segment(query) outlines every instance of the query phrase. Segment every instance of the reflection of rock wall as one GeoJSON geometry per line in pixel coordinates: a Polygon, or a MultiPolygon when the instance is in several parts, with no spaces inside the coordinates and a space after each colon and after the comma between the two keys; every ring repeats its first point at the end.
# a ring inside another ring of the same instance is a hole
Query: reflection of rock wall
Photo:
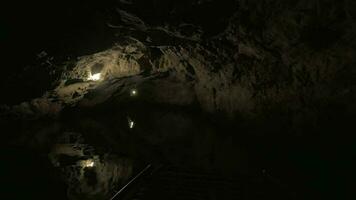
{"type": "Polygon", "coordinates": [[[84,141],[80,134],[73,133],[64,133],[58,141],[59,143],[54,145],[49,156],[54,166],[58,167],[60,169],[64,179],[68,186],[68,194],[70,199],[106,199],[112,194],[114,189],[118,188],[122,184],[126,182],[131,175],[132,171],[132,166],[130,161],[124,158],[119,158],[115,156],[106,154],[102,155],[97,155],[92,147],[84,143],[84,141]]]}

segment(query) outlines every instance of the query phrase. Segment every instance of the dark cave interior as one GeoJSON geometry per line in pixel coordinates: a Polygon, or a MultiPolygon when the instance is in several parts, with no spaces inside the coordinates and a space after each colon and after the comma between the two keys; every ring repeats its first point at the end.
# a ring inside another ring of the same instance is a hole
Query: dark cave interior
{"type": "Polygon", "coordinates": [[[1,143],[0,155],[1,199],[56,199],[61,200],[152,199],[348,199],[356,185],[352,174],[355,168],[356,142],[353,126],[356,121],[356,3],[351,0],[154,0],[56,1],[32,0],[3,2],[0,7],[1,89],[0,107],[1,143]]]}

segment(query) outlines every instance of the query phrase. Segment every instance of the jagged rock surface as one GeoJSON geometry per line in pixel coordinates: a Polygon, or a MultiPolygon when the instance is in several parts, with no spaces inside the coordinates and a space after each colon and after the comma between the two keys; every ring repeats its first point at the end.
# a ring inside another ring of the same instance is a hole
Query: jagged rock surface
{"type": "MultiPolygon", "coordinates": [[[[86,55],[61,66],[57,66],[62,73],[59,79],[53,81],[54,89],[47,92],[41,97],[13,106],[3,106],[1,115],[14,116],[24,119],[42,119],[48,115],[60,118],[62,113],[79,111],[87,109],[99,110],[108,105],[118,113],[127,111],[126,104],[131,101],[130,93],[133,89],[138,91],[138,100],[148,104],[149,109],[159,109],[151,105],[197,107],[205,113],[220,114],[234,124],[244,124],[243,134],[268,135],[297,135],[319,134],[328,131],[333,132],[351,127],[351,122],[355,116],[356,44],[355,3],[351,1],[300,1],[244,0],[236,1],[236,7],[228,8],[216,0],[183,1],[182,6],[172,6],[161,1],[147,1],[134,0],[119,2],[107,25],[116,30],[116,38],[111,48],[91,55],[86,55]],[[100,71],[100,80],[94,81],[89,76],[100,71]],[[149,5],[153,7],[154,14],[145,11],[151,9],[139,9],[149,5]],[[215,7],[216,11],[207,16],[208,11],[214,10],[215,5],[222,5],[215,7]],[[159,10],[155,9],[155,5],[161,3],[159,10]]],[[[184,115],[170,113],[164,122],[167,126],[161,126],[162,119],[152,117],[153,132],[141,137],[150,145],[161,145],[172,138],[179,138],[181,133],[197,131],[194,126],[197,121],[184,115]],[[169,136],[165,135],[168,126],[174,127],[178,130],[169,136]],[[173,126],[181,123],[183,127],[173,126]]],[[[95,124],[107,135],[103,140],[111,145],[120,140],[109,134],[105,127],[116,123],[109,120],[95,124]]],[[[197,151],[198,159],[203,157],[208,150],[197,151]]],[[[222,144],[228,143],[228,148],[234,149],[227,139],[222,139],[222,144]]],[[[36,140],[27,135],[23,141],[32,141],[36,140]]],[[[148,116],[161,116],[160,111],[148,116]]],[[[53,137],[42,133],[38,137],[53,137]]],[[[119,129],[125,134],[130,131],[119,129]]],[[[212,145],[207,142],[207,149],[212,145]]],[[[199,139],[206,137],[199,135],[199,139]]],[[[78,122],[64,114],[73,121],[78,122]]]]}

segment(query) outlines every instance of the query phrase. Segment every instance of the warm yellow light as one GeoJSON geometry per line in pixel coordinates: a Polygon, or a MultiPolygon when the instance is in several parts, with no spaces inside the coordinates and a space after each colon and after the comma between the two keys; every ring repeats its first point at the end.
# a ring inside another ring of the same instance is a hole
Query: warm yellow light
{"type": "Polygon", "coordinates": [[[88,167],[89,168],[94,166],[94,161],[91,159],[87,159],[89,160],[85,160],[81,162],[81,165],[84,167],[88,167]]]}
{"type": "Polygon", "coordinates": [[[137,90],[136,89],[132,89],[130,92],[130,96],[136,96],[137,94],[137,90]]]}
{"type": "Polygon", "coordinates": [[[101,73],[98,73],[90,75],[89,80],[96,81],[100,80],[101,78],[101,73]]]}

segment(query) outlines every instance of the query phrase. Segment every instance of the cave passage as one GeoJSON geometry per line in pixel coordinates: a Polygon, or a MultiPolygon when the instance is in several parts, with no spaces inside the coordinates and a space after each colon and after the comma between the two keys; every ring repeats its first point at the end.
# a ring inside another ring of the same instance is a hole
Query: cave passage
{"type": "Polygon", "coordinates": [[[263,199],[346,199],[354,188],[353,176],[355,152],[356,70],[356,5],[353,1],[315,0],[159,0],[53,1],[35,0],[26,2],[14,1],[0,6],[0,93],[0,199],[108,200],[161,199],[229,200],[234,199],[254,200],[263,199]]]}

